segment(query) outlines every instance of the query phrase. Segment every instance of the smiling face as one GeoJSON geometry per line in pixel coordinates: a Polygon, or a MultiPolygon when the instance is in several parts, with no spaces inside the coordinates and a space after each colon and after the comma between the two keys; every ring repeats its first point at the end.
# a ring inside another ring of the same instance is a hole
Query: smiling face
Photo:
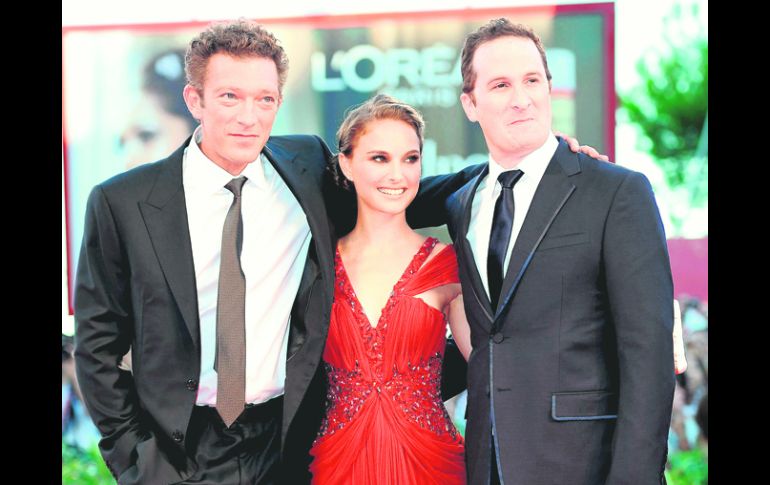
{"type": "Polygon", "coordinates": [[[281,101],[277,68],[272,59],[261,57],[236,57],[219,53],[212,55],[208,61],[202,93],[189,84],[185,87],[184,94],[185,100],[193,116],[200,121],[202,133],[201,150],[206,156],[233,175],[237,175],[251,162],[257,159],[268,138],[281,101]]]}
{"type": "Polygon", "coordinates": [[[544,144],[551,129],[551,101],[550,97],[551,83],[547,79],[542,59],[533,41],[528,38],[505,36],[487,42],[479,46],[475,52],[472,65],[477,77],[472,92],[461,94],[461,102],[468,119],[473,122],[478,122],[482,130],[490,153],[497,162],[506,167],[513,167],[525,156],[544,144]]]}
{"type": "Polygon", "coordinates": [[[379,119],[368,122],[354,143],[351,155],[347,156],[341,153],[339,157],[340,166],[345,176],[353,182],[356,191],[359,211],[369,210],[391,214],[403,213],[417,194],[421,172],[420,140],[414,128],[404,121],[389,119],[379,119]]]}

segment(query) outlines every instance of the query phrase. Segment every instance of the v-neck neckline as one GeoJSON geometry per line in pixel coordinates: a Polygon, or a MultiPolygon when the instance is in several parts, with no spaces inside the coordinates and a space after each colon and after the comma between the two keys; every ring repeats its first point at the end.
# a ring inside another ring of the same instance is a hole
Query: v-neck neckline
{"type": "Polygon", "coordinates": [[[352,303],[358,307],[358,311],[353,307],[354,312],[360,313],[365,320],[367,326],[371,331],[375,331],[381,328],[382,319],[401,286],[418,272],[420,268],[430,255],[438,241],[435,237],[427,237],[413,256],[401,275],[393,285],[389,296],[380,312],[375,325],[372,325],[370,317],[365,311],[363,306],[358,298],[357,293],[348,275],[347,270],[342,259],[338,244],[336,250],[336,257],[346,284],[350,291],[352,303]],[[426,249],[428,249],[424,256],[418,267],[414,268],[415,264],[426,249]]]}

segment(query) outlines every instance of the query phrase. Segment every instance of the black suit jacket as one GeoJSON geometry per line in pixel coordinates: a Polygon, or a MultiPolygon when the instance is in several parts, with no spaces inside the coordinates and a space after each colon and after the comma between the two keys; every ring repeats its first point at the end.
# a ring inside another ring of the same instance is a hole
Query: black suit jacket
{"type": "Polygon", "coordinates": [[[570,151],[562,140],[540,183],[515,244],[503,284],[498,308],[493,309],[479,276],[467,235],[472,203],[478,184],[487,173],[487,164],[474,166],[475,177],[448,200],[450,233],[454,239],[473,348],[468,364],[468,419],[466,431],[466,460],[470,484],[488,483],[492,429],[505,485],[662,484],[674,387],[672,328],[673,287],[664,231],[649,182],[641,174],[570,151]]]}
{"type": "MultiPolygon", "coordinates": [[[[188,478],[198,467],[187,455],[185,445],[186,432],[195,401],[200,367],[200,337],[195,276],[182,179],[182,157],[190,138],[167,159],[130,170],[94,187],[89,197],[75,289],[76,351],[77,375],[89,411],[103,438],[99,444],[103,458],[120,483],[172,483],[188,478]],[[118,369],[118,361],[131,347],[132,373],[118,369]]],[[[283,413],[282,450],[292,473],[305,466],[302,480],[306,479],[307,450],[320,424],[326,384],[320,363],[328,327],[334,280],[334,249],[339,229],[349,229],[355,216],[355,197],[335,187],[325,167],[331,153],[321,139],[312,135],[271,136],[263,151],[303,207],[312,233],[312,242],[291,316],[283,413]]],[[[445,222],[444,200],[468,179],[462,174],[426,180],[418,203],[416,224],[437,225],[445,222]]],[[[459,369],[448,373],[460,376],[452,394],[464,387],[464,362],[459,369]]],[[[450,347],[448,363],[458,364],[457,354],[450,347]]]]}

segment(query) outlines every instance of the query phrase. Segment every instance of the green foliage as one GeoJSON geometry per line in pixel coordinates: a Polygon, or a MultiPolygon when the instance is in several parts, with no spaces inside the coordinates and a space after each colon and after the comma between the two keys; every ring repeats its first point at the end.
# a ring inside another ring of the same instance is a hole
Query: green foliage
{"type": "Polygon", "coordinates": [[[653,142],[648,148],[656,158],[665,159],[669,158],[680,159],[690,157],[695,153],[702,131],[708,108],[708,40],[704,38],[696,38],[681,46],[675,45],[673,41],[668,40],[669,49],[664,53],[647,56],[638,62],[637,69],[643,81],[626,96],[621,96],[623,107],[627,110],[630,120],[640,126],[647,137],[653,142]]]}
{"type": "Polygon", "coordinates": [[[642,79],[641,83],[627,93],[620,95],[621,106],[630,121],[638,126],[644,136],[641,148],[650,153],[663,170],[670,189],[684,189],[691,194],[689,202],[693,206],[699,206],[707,202],[708,152],[707,144],[708,132],[707,122],[708,106],[708,38],[698,20],[698,3],[692,3],[688,7],[678,3],[665,21],[666,45],[662,51],[653,51],[637,63],[637,70],[642,79]]]}
{"type": "Polygon", "coordinates": [[[683,451],[676,452],[669,456],[670,469],[666,471],[666,478],[668,485],[702,485],[707,483],[708,471],[708,459],[703,450],[699,449],[683,451]]]}
{"type": "Polygon", "coordinates": [[[674,6],[672,12],[664,21],[665,41],[662,48],[651,51],[637,63],[637,71],[643,80],[629,92],[619,95],[622,112],[632,124],[636,124],[642,135],[639,148],[651,154],[656,163],[663,171],[670,195],[675,204],[670,215],[675,230],[673,236],[681,230],[690,214],[690,209],[704,207],[708,200],[708,37],[698,16],[699,4],[692,0],[683,0],[674,6]]]}
{"type": "Polygon", "coordinates": [[[96,446],[87,451],[80,450],[79,448],[73,447],[62,442],[62,485],[115,485],[115,481],[105,464],[96,446]]]}

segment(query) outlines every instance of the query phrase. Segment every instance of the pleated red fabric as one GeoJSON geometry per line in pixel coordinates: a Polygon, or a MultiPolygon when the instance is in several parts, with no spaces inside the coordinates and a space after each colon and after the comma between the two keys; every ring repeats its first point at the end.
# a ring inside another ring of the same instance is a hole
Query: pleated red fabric
{"type": "Polygon", "coordinates": [[[455,252],[451,244],[425,263],[437,242],[436,238],[427,238],[396,284],[376,326],[371,326],[355,295],[337,250],[335,294],[328,337],[323,357],[329,383],[326,416],[311,451],[313,458],[310,468],[315,484],[465,484],[464,442],[451,421],[440,396],[441,364],[445,348],[446,320],[442,312],[430,306],[415,296],[442,285],[459,282],[455,252]]]}

